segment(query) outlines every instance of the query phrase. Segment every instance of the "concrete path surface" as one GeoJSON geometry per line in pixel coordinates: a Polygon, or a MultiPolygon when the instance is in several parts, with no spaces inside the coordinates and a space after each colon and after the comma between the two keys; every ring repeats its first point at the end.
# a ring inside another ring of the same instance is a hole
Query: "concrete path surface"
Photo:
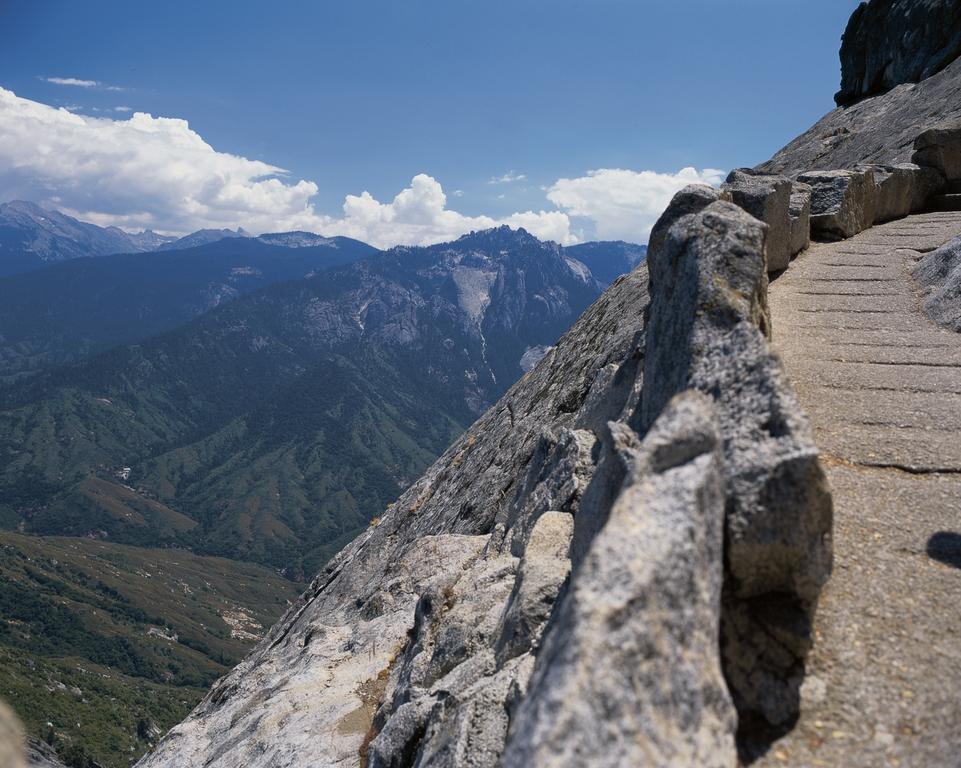
{"type": "Polygon", "coordinates": [[[961,212],[918,215],[875,227],[840,243],[812,245],[769,287],[775,345],[813,423],[835,498],[835,568],[818,608],[814,645],[802,694],[802,717],[793,731],[778,742],[754,765],[827,766],[961,766],[961,335],[936,326],[922,314],[919,290],[909,272],[921,251],[929,251],[961,233],[961,212]]]}

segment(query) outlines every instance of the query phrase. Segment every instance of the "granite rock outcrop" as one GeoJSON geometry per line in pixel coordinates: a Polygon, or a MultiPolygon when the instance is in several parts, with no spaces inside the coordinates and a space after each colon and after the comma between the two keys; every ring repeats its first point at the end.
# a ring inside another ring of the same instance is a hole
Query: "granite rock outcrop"
{"type": "Polygon", "coordinates": [[[913,269],[913,276],[922,286],[925,294],[923,305],[925,313],[934,321],[954,331],[961,332],[961,236],[938,248],[923,255],[913,269]]]}
{"type": "Polygon", "coordinates": [[[961,54],[961,6],[951,0],[871,0],[860,5],[852,15],[843,36],[840,54],[842,70],[841,87],[835,97],[837,105],[845,106],[865,97],[883,93],[901,84],[918,82],[940,71],[961,54]]]}

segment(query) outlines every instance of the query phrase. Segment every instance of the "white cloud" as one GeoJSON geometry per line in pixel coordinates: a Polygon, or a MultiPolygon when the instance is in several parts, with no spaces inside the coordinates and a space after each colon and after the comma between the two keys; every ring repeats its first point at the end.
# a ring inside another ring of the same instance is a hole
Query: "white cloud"
{"type": "Polygon", "coordinates": [[[446,196],[440,184],[427,174],[419,174],[413,178],[410,186],[402,191],[389,203],[381,203],[366,192],[358,196],[348,195],[344,204],[344,216],[340,219],[328,219],[323,228],[326,233],[347,235],[381,246],[399,243],[427,244],[449,240],[471,230],[485,229],[503,224],[524,228],[539,238],[568,244],[578,241],[571,231],[569,216],[559,211],[523,212],[500,218],[485,216],[468,216],[446,208],[446,196]]]}
{"type": "Polygon", "coordinates": [[[499,177],[492,177],[487,183],[491,185],[500,184],[508,184],[524,180],[527,178],[525,174],[516,174],[512,169],[505,174],[499,177]]]}
{"type": "MultiPolygon", "coordinates": [[[[570,220],[575,217],[599,238],[647,242],[651,227],[677,190],[690,183],[720,184],[723,174],[719,170],[685,168],[677,173],[607,169],[594,170],[581,177],[560,179],[543,191],[556,210],[525,211],[501,217],[463,214],[448,207],[448,198],[438,180],[421,172],[389,202],[381,202],[367,192],[347,196],[339,217],[317,212],[311,201],[319,189],[314,181],[289,179],[286,171],[274,165],[215,150],[184,121],[135,112],[125,119],[82,115],[22,98],[0,87],[0,200],[22,198],[46,204],[86,220],[131,229],[151,228],[160,232],[183,233],[201,228],[242,227],[255,233],[299,229],[327,234],[351,236],[380,247],[402,244],[428,244],[449,240],[469,231],[505,224],[526,229],[538,237],[568,244],[583,239],[570,220]]],[[[512,171],[491,183],[509,183],[526,178],[512,171]]],[[[129,108],[113,107],[115,113],[129,108]]]]}
{"type": "Polygon", "coordinates": [[[118,86],[105,84],[96,80],[91,80],[68,77],[69,78],[57,77],[41,77],[40,79],[48,83],[58,85],[103,90],[117,92],[128,90],[118,86]]]}
{"type": "Polygon", "coordinates": [[[459,198],[464,196],[464,191],[459,189],[455,189],[454,191],[453,189],[452,195],[459,198]]]}
{"type": "Polygon", "coordinates": [[[255,232],[301,229],[332,235],[348,235],[381,247],[399,244],[425,244],[449,240],[471,230],[500,225],[522,226],[538,237],[569,243],[575,241],[567,214],[559,211],[529,211],[505,217],[469,216],[447,208],[447,198],[439,182],[421,173],[389,203],[380,202],[367,193],[346,196],[341,218],[317,213],[310,201],[319,189],[312,180],[289,181],[280,167],[215,150],[183,120],[158,117],[136,111],[127,120],[84,116],[19,97],[0,87],[0,199],[21,198],[47,204],[88,221],[136,229],[148,227],[162,232],[181,233],[201,228],[240,227],[255,232]]]}
{"type": "Polygon", "coordinates": [[[93,88],[101,85],[100,81],[73,78],[51,77],[50,76],[42,79],[49,83],[58,85],[79,87],[86,88],[93,88]]]}
{"type": "Polygon", "coordinates": [[[113,108],[113,112],[122,113],[127,113],[132,112],[132,108],[128,106],[117,106],[113,108]]]}
{"type": "Polygon", "coordinates": [[[593,222],[598,239],[619,239],[642,243],[647,242],[652,227],[675,193],[688,184],[699,183],[718,185],[723,181],[724,172],[714,169],[695,170],[689,167],[673,174],[619,169],[601,169],[589,171],[586,176],[575,178],[561,178],[546,190],[548,199],[571,216],[588,219],[593,222]]]}

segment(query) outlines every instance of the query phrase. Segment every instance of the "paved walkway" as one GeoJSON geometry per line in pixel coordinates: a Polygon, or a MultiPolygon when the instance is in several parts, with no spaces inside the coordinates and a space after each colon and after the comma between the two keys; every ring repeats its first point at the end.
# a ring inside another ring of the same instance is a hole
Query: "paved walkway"
{"type": "Polygon", "coordinates": [[[802,718],[791,734],[776,743],[755,766],[961,766],[961,335],[937,327],[921,313],[918,290],[908,271],[920,252],[934,249],[961,232],[961,212],[917,215],[876,227],[841,243],[816,245],[800,255],[770,287],[774,343],[812,421],[835,496],[835,569],[818,608],[815,645],[802,694],[802,718]]]}

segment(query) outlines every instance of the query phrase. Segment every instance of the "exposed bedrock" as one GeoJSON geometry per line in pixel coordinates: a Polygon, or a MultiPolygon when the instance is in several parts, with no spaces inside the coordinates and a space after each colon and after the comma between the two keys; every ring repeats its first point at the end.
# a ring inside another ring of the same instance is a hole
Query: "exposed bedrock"
{"type": "Polygon", "coordinates": [[[961,119],[961,59],[957,59],[940,72],[917,83],[903,84],[884,94],[867,98],[851,106],[832,110],[808,130],[791,141],[770,160],[756,167],[760,171],[794,176],[812,170],[852,169],[859,163],[893,165],[912,161],[915,139],[924,131],[946,121],[961,119]]]}
{"type": "Polygon", "coordinates": [[[961,237],[957,237],[939,248],[924,255],[913,269],[913,276],[925,289],[924,309],[926,314],[934,321],[954,331],[961,332],[961,237]]]}
{"type": "Polygon", "coordinates": [[[872,0],[858,7],[852,15],[843,36],[840,54],[842,74],[840,91],[834,97],[838,105],[846,105],[868,96],[883,93],[900,84],[917,82],[937,73],[961,54],[961,6],[954,0],[872,0]]]}
{"type": "Polygon", "coordinates": [[[509,740],[501,763],[505,768],[669,765],[730,766],[737,764],[733,735],[736,716],[721,672],[717,639],[722,572],[724,500],[720,466],[720,437],[710,398],[689,391],[675,398],[639,446],[626,435],[624,449],[631,453],[630,470],[617,493],[607,523],[590,546],[552,623],[527,691],[511,721],[509,740]]]}
{"type": "Polygon", "coordinates": [[[785,726],[796,717],[804,660],[811,644],[811,621],[820,590],[831,572],[831,497],[809,426],[778,359],[764,339],[769,323],[766,301],[767,277],[764,268],[765,226],[729,202],[718,201],[673,220],[659,247],[648,251],[651,297],[640,423],[643,432],[675,394],[692,387],[714,398],[724,446],[722,467],[726,498],[726,550],[722,637],[725,673],[743,723],[785,726]]]}
{"type": "Polygon", "coordinates": [[[290,768],[306,765],[356,767],[362,753],[388,764],[412,765],[419,759],[437,766],[468,744],[474,765],[488,764],[506,735],[503,699],[521,694],[542,637],[541,618],[549,612],[551,596],[566,571],[568,556],[553,558],[565,536],[578,509],[601,450],[596,437],[610,421],[623,421],[634,411],[641,387],[644,349],[643,315],[647,302],[647,267],[643,265],[613,283],[544,357],[432,465],[380,520],[339,553],[242,664],[221,680],[183,723],[174,728],[141,764],[150,768],[204,765],[219,768],[290,768]]]}

